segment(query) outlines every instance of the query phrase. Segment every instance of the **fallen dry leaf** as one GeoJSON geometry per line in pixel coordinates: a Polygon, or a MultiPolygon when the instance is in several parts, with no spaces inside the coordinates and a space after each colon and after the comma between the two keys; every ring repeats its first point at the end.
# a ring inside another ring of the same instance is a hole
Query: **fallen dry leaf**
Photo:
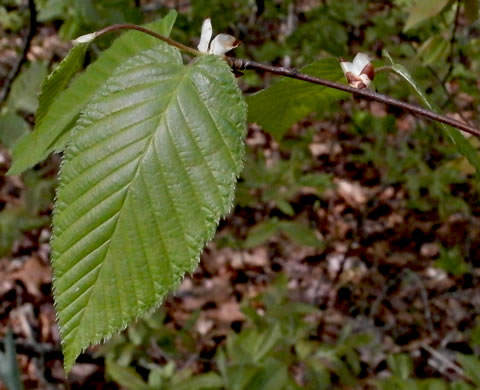
{"type": "Polygon", "coordinates": [[[41,261],[38,257],[32,256],[25,263],[23,267],[19,270],[13,273],[9,276],[11,280],[15,280],[20,281],[24,284],[29,294],[36,297],[41,298],[43,295],[40,289],[43,284],[51,283],[51,272],[50,268],[41,261]]]}

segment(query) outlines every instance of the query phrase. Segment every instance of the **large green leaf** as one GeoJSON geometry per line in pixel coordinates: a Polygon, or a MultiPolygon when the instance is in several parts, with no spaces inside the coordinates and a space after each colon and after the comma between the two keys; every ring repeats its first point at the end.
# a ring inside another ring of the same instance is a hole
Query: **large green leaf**
{"type": "MultiPolygon", "coordinates": [[[[78,77],[71,83],[70,87],[58,95],[56,99],[48,105],[46,114],[42,112],[41,119],[34,131],[19,141],[13,151],[13,163],[7,174],[13,175],[20,173],[46,158],[51,152],[62,150],[69,138],[72,129],[81,111],[97,90],[112,73],[120,65],[132,56],[144,50],[154,47],[159,44],[158,40],[141,32],[131,31],[124,34],[112,44],[112,46],[101,54],[98,60],[88,67],[85,72],[78,77]]],[[[163,18],[147,26],[147,27],[161,34],[168,36],[176,19],[176,11],[172,11],[163,18]]]]}
{"type": "Polygon", "coordinates": [[[83,111],[65,153],[53,222],[52,259],[55,277],[54,289],[65,358],[65,366],[68,371],[81,350],[108,337],[154,306],[170,291],[176,287],[185,273],[195,270],[204,243],[213,236],[219,219],[232,207],[235,183],[243,164],[246,106],[229,67],[223,60],[215,56],[201,56],[188,65],[183,65],[178,50],[162,44],[156,48],[138,54],[119,67],[83,111]]]}
{"type": "MultiPolygon", "coordinates": [[[[445,132],[457,149],[469,162],[476,170],[478,176],[480,174],[480,154],[464,135],[457,129],[442,123],[436,122],[437,125],[445,132]]],[[[436,111],[436,107],[434,107],[423,90],[415,81],[407,69],[403,65],[395,63],[389,53],[385,50],[383,54],[391,64],[391,68],[395,73],[406,81],[417,95],[425,107],[432,111],[436,111]]]]}
{"type": "MultiPolygon", "coordinates": [[[[248,117],[249,121],[258,123],[278,140],[282,138],[290,126],[312,112],[321,112],[325,104],[348,96],[345,92],[298,80],[285,78],[271,87],[254,94],[247,98],[249,109],[248,117]]],[[[304,67],[301,71],[309,75],[334,81],[339,81],[345,79],[337,59],[324,59],[304,67]]]]}

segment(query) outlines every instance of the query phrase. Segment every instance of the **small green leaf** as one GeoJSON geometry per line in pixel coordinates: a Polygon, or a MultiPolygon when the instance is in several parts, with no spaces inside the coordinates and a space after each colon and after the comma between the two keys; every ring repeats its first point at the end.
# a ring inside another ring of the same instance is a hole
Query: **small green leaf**
{"type": "Polygon", "coordinates": [[[470,23],[473,23],[478,19],[480,6],[479,5],[479,0],[464,0],[465,10],[465,14],[467,18],[470,23]]]}
{"type": "Polygon", "coordinates": [[[458,354],[457,357],[466,375],[478,386],[480,386],[480,360],[478,357],[471,355],[458,354]]]}
{"type": "Polygon", "coordinates": [[[0,256],[3,256],[9,253],[15,241],[21,238],[23,232],[39,228],[47,224],[49,221],[49,217],[41,217],[29,215],[21,208],[17,208],[0,211],[0,256]]]}
{"type": "Polygon", "coordinates": [[[253,248],[261,245],[265,243],[269,239],[278,233],[279,227],[279,222],[275,217],[266,221],[260,223],[254,226],[249,232],[244,244],[245,248],[253,248]]]}
{"type": "Polygon", "coordinates": [[[133,368],[120,365],[109,359],[106,364],[106,372],[115,382],[129,390],[152,390],[148,385],[142,378],[133,368]]]}
{"type": "Polygon", "coordinates": [[[269,357],[261,367],[262,369],[253,377],[248,385],[247,390],[278,390],[283,389],[288,380],[288,368],[287,364],[276,359],[269,357]]]}
{"type": "Polygon", "coordinates": [[[67,55],[48,77],[45,78],[41,86],[41,91],[38,99],[39,103],[35,116],[36,124],[37,127],[41,126],[42,121],[46,115],[51,105],[55,99],[66,87],[75,74],[81,69],[89,43],[83,43],[81,44],[74,45],[67,55]]]}
{"type": "Polygon", "coordinates": [[[297,222],[282,222],[280,225],[280,229],[293,241],[303,246],[312,247],[319,249],[325,249],[325,243],[317,237],[314,231],[308,226],[304,224],[297,222]]]}
{"type": "Polygon", "coordinates": [[[19,139],[26,134],[27,134],[30,128],[29,124],[20,116],[12,112],[7,112],[0,115],[0,143],[7,147],[7,148],[11,149],[18,140],[19,139]]]}
{"type": "MultiPolygon", "coordinates": [[[[457,147],[457,149],[470,163],[476,170],[478,176],[480,174],[480,155],[473,145],[469,141],[459,130],[441,123],[435,122],[448,136],[453,144],[457,147]]],[[[395,63],[389,53],[385,49],[383,54],[387,59],[390,62],[392,71],[394,72],[406,81],[414,91],[426,107],[435,112],[435,107],[430,102],[424,92],[413,79],[409,72],[403,65],[395,63]]]]}
{"type": "MultiPolygon", "coordinates": [[[[312,112],[322,112],[323,106],[329,103],[348,96],[346,93],[334,89],[321,86],[294,79],[284,78],[268,88],[252,95],[247,98],[249,108],[248,117],[249,121],[258,123],[277,140],[281,140],[286,132],[292,125],[312,112]]],[[[309,75],[334,81],[345,80],[338,60],[330,58],[318,61],[305,67],[300,71],[309,75]]]]}
{"type": "Polygon", "coordinates": [[[223,388],[224,383],[221,377],[217,374],[213,372],[209,372],[204,374],[196,375],[183,381],[179,383],[174,385],[175,390],[206,390],[219,389],[223,388]]]}
{"type": "Polygon", "coordinates": [[[157,48],[141,52],[119,67],[91,100],[81,115],[65,153],[53,222],[52,257],[56,306],[62,338],[66,371],[70,369],[79,353],[90,344],[97,343],[124,328],[130,322],[161,302],[162,298],[176,287],[185,273],[195,270],[204,244],[212,238],[220,218],[230,210],[233,203],[235,182],[243,166],[244,146],[243,140],[246,130],[246,105],[229,66],[220,57],[209,55],[199,57],[188,65],[183,65],[179,51],[165,44],[160,44],[157,48]]]}
{"type": "MultiPolygon", "coordinates": [[[[13,152],[13,163],[7,174],[12,175],[19,174],[46,158],[51,152],[63,150],[70,137],[70,133],[81,111],[99,88],[118,66],[124,63],[127,59],[143,50],[155,47],[159,44],[158,40],[145,34],[135,31],[131,31],[124,34],[99,56],[99,59],[88,67],[85,72],[75,79],[71,84],[69,88],[60,93],[56,99],[50,104],[47,114],[43,116],[41,122],[34,131],[21,139],[15,146],[13,152]]],[[[176,11],[171,11],[164,18],[146,26],[154,31],[168,37],[176,18],[176,11]]]]}
{"type": "Polygon", "coordinates": [[[450,249],[440,248],[440,257],[436,260],[435,265],[450,274],[456,276],[460,276],[470,271],[470,267],[464,260],[458,247],[455,247],[450,249]]]}
{"type": "Polygon", "coordinates": [[[411,357],[407,354],[396,354],[387,356],[387,362],[390,369],[393,375],[405,380],[409,378],[413,370],[413,365],[411,357]]]}
{"type": "Polygon", "coordinates": [[[47,74],[47,66],[42,62],[33,62],[24,68],[19,76],[14,80],[7,102],[7,106],[13,111],[23,111],[27,113],[34,113],[38,106],[38,99],[37,97],[42,81],[47,74]]]}
{"type": "Polygon", "coordinates": [[[421,58],[424,65],[432,65],[439,64],[443,63],[446,59],[449,53],[450,49],[450,41],[445,39],[442,34],[438,34],[431,37],[419,48],[418,54],[421,58]]]}
{"type": "Polygon", "coordinates": [[[450,0],[416,0],[415,4],[409,11],[409,15],[406,23],[404,29],[406,31],[435,16],[438,14],[449,4],[450,0]]]}
{"type": "Polygon", "coordinates": [[[455,381],[450,384],[449,390],[473,390],[475,389],[471,386],[463,382],[455,381]]]}

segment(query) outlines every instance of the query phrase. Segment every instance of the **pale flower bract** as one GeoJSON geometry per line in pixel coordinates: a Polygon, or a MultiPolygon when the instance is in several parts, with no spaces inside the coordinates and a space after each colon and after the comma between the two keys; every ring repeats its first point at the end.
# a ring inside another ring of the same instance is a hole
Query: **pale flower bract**
{"type": "Polygon", "coordinates": [[[211,41],[212,36],[213,32],[212,26],[210,18],[204,20],[202,25],[200,41],[197,47],[200,52],[222,56],[229,51],[237,47],[241,42],[231,35],[225,34],[219,34],[211,41]]]}

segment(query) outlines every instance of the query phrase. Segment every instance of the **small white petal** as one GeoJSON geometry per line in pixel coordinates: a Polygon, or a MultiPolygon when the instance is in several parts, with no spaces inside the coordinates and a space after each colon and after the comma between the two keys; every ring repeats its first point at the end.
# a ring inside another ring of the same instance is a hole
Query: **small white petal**
{"type": "Polygon", "coordinates": [[[356,75],[359,76],[361,72],[370,61],[370,59],[367,54],[362,53],[358,53],[355,57],[353,61],[353,68],[352,72],[356,75]]]}
{"type": "Polygon", "coordinates": [[[240,43],[236,38],[230,35],[226,34],[218,34],[211,43],[209,53],[216,55],[223,55],[229,51],[237,47],[240,43]]]}
{"type": "Polygon", "coordinates": [[[208,51],[209,45],[212,35],[212,26],[210,18],[206,18],[208,19],[205,19],[202,25],[201,33],[200,42],[197,47],[199,51],[203,53],[207,53],[208,51]]]}
{"type": "Polygon", "coordinates": [[[88,34],[84,35],[83,35],[79,37],[72,41],[72,42],[74,45],[79,44],[88,43],[92,41],[96,38],[97,34],[96,32],[88,34]]]}
{"type": "Polygon", "coordinates": [[[344,73],[345,74],[349,72],[352,72],[353,74],[353,64],[350,62],[344,62],[343,60],[340,64],[344,73]]]}

